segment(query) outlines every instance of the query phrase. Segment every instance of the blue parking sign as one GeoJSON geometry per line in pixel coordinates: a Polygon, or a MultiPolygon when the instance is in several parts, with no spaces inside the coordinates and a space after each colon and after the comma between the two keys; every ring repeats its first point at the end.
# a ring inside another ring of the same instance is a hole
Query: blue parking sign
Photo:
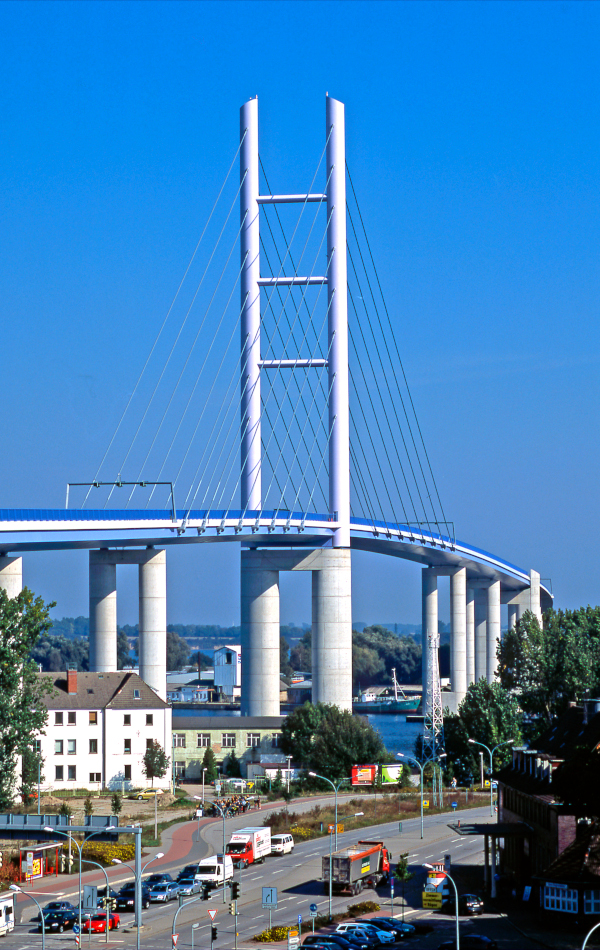
{"type": "Polygon", "coordinates": [[[302,923],[302,916],[300,913],[298,916],[298,926],[300,927],[302,923]]]}

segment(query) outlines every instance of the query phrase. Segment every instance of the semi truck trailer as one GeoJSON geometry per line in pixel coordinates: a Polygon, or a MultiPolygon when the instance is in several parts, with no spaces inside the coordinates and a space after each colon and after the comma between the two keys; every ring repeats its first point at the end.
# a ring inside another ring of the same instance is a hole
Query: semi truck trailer
{"type": "Polygon", "coordinates": [[[388,875],[390,868],[391,854],[382,841],[370,841],[362,840],[354,846],[336,851],[330,856],[325,854],[322,859],[322,877],[325,893],[329,893],[330,869],[330,859],[332,873],[331,877],[333,893],[340,893],[348,889],[352,895],[357,894],[365,887],[376,888],[381,881],[388,875]]]}

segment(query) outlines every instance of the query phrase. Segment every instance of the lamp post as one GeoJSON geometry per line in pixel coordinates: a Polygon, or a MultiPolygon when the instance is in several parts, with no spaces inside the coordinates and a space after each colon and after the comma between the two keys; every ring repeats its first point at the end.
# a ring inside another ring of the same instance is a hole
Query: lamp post
{"type": "MultiPolygon", "coordinates": [[[[79,871],[78,876],[79,896],[78,917],[79,931],[81,935],[82,921],[82,848],[73,836],[66,832],[62,831],[55,827],[46,826],[42,829],[47,833],[57,834],[65,837],[77,847],[79,855],[79,871]]],[[[115,830],[115,826],[109,826],[105,828],[101,828],[84,838],[83,844],[92,837],[97,834],[115,830]]]]}
{"type": "Polygon", "coordinates": [[[490,758],[490,815],[492,818],[494,814],[493,809],[493,786],[492,782],[493,762],[493,753],[499,748],[505,745],[513,744],[515,740],[513,739],[500,743],[491,749],[485,744],[473,739],[468,739],[468,744],[475,744],[483,747],[488,751],[490,758]]]}
{"type": "Polygon", "coordinates": [[[582,950],[586,950],[587,945],[589,939],[593,932],[599,928],[600,926],[600,922],[592,927],[586,936],[582,945],[582,950]]]}
{"type": "Polygon", "coordinates": [[[109,893],[110,891],[108,877],[107,873],[104,867],[97,862],[87,859],[81,859],[83,863],[89,863],[99,868],[104,874],[106,882],[106,923],[105,942],[108,943],[109,939],[109,929],[110,907],[110,897],[109,893]]]}
{"type": "Polygon", "coordinates": [[[204,807],[205,797],[205,773],[209,770],[205,767],[203,767],[202,770],[202,804],[204,807]]]}
{"type": "Polygon", "coordinates": [[[338,790],[344,782],[351,781],[351,778],[342,778],[336,786],[333,781],[325,777],[314,772],[310,771],[308,776],[319,778],[329,783],[334,790],[335,794],[335,850],[338,850],[337,830],[338,824],[338,790]]]}
{"type": "MultiPolygon", "coordinates": [[[[223,890],[223,903],[226,904],[225,887],[225,815],[223,807],[219,805],[216,801],[213,801],[213,806],[219,809],[222,817],[223,823],[223,890]]],[[[199,800],[199,796],[194,796],[194,799],[199,800]]]]}
{"type": "Polygon", "coordinates": [[[423,808],[424,786],[424,766],[414,758],[401,753],[396,753],[397,757],[405,758],[417,765],[420,770],[421,776],[421,785],[420,804],[421,802],[420,815],[421,831],[420,836],[422,840],[424,836],[423,819],[423,808]]]}
{"type": "Polygon", "coordinates": [[[42,929],[42,950],[45,950],[45,921],[42,909],[40,904],[32,894],[23,892],[22,888],[14,884],[9,885],[9,889],[14,892],[23,894],[34,902],[38,907],[40,914],[42,929]]]}
{"type": "MultiPolygon", "coordinates": [[[[136,939],[136,946],[137,950],[140,948],[140,930],[142,922],[142,907],[140,903],[139,912],[139,920],[137,916],[138,909],[136,905],[136,928],[137,932],[136,939]]],[[[164,853],[159,852],[152,858],[141,868],[139,877],[141,883],[141,876],[149,865],[158,859],[164,857],[164,853]]],[[[128,864],[116,858],[112,859],[112,863],[116,865],[122,865],[128,868],[133,874],[136,881],[136,894],[137,892],[137,876],[135,870],[128,864]]]]}
{"type": "MultiPolygon", "coordinates": [[[[445,872],[445,876],[450,880],[453,886],[455,894],[455,914],[456,936],[456,950],[459,950],[459,905],[457,888],[453,877],[447,872],[445,872]]],[[[423,867],[429,870],[434,870],[433,866],[424,862],[423,867]]]]}

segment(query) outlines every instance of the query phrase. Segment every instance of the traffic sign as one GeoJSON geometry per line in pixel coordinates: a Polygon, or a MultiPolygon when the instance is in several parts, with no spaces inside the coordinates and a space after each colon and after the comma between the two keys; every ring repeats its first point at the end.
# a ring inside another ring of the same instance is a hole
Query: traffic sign
{"type": "Polygon", "coordinates": [[[80,937],[77,933],[75,936],[75,941],[77,946],[79,947],[80,945],[80,937]]]}
{"type": "Polygon", "coordinates": [[[301,929],[302,919],[302,915],[300,914],[298,914],[298,925],[299,929],[301,929]]]}
{"type": "Polygon", "coordinates": [[[276,887],[262,887],[262,907],[265,908],[277,909],[277,904],[278,896],[276,887]]]}
{"type": "Polygon", "coordinates": [[[73,928],[72,927],[74,935],[79,935],[80,931],[79,925],[76,923],[74,923],[73,928]]]}
{"type": "Polygon", "coordinates": [[[437,909],[441,908],[443,900],[443,896],[441,892],[434,893],[426,891],[423,891],[422,896],[422,908],[437,909]]]}
{"type": "Polygon", "coordinates": [[[429,808],[429,800],[423,800],[423,808],[429,808]]]}
{"type": "Polygon", "coordinates": [[[207,912],[210,917],[211,921],[214,922],[214,920],[217,914],[218,910],[217,908],[213,908],[211,909],[207,909],[207,912]]]}
{"type": "Polygon", "coordinates": [[[176,947],[179,934],[177,933],[173,933],[172,935],[172,939],[173,947],[176,947]]]}
{"type": "Polygon", "coordinates": [[[316,917],[318,914],[318,910],[317,905],[313,903],[314,904],[311,904],[309,909],[311,918],[312,917],[316,917]]]}

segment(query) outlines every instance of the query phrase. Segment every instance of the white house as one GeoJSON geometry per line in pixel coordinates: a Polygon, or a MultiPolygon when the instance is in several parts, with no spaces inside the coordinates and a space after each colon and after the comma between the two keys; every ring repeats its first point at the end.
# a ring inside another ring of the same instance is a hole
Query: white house
{"type": "Polygon", "coordinates": [[[212,701],[214,692],[214,688],[209,686],[199,685],[184,684],[173,682],[167,685],[167,701],[171,703],[175,702],[180,703],[206,703],[212,701]]]}
{"type": "MultiPolygon", "coordinates": [[[[151,782],[142,771],[143,758],[149,746],[155,741],[171,756],[171,709],[137,674],[127,671],[104,673],[68,671],[64,673],[39,673],[40,678],[49,686],[44,699],[49,712],[45,733],[37,738],[43,761],[44,788],[106,788],[125,789],[150,787],[151,782]]],[[[171,772],[170,766],[165,776],[154,780],[154,785],[166,789],[170,786],[171,772]]]]}
{"type": "Polygon", "coordinates": [[[226,645],[214,650],[214,684],[226,697],[237,698],[241,697],[241,645],[226,645]]]}

